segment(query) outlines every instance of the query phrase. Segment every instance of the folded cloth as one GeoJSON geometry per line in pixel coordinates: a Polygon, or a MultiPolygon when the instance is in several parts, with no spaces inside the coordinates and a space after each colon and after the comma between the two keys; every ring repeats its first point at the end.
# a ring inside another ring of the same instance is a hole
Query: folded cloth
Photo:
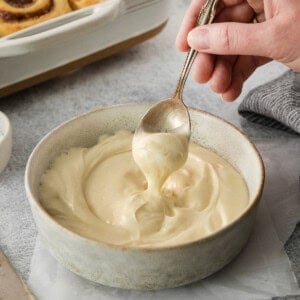
{"type": "Polygon", "coordinates": [[[248,120],[263,125],[283,130],[296,132],[296,133],[300,134],[300,73],[296,73],[292,71],[288,71],[278,78],[251,91],[250,91],[238,108],[239,113],[248,120]]]}

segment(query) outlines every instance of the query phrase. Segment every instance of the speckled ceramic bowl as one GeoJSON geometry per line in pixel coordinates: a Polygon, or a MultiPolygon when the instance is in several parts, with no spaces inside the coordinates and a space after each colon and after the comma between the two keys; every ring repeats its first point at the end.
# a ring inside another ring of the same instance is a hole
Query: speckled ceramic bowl
{"type": "Polygon", "coordinates": [[[9,119],[7,117],[4,113],[0,111],[0,173],[3,171],[7,164],[11,155],[12,145],[12,131],[9,119]]]}
{"type": "Polygon", "coordinates": [[[37,146],[31,155],[27,164],[25,178],[26,192],[41,236],[46,246],[57,260],[73,272],[88,279],[105,285],[129,289],[157,289],[180,286],[202,279],[219,270],[231,261],[241,250],[245,246],[253,224],[256,210],[262,191],[264,182],[264,167],[260,155],[254,146],[243,133],[222,119],[202,111],[191,109],[192,131],[192,139],[205,147],[212,149],[231,163],[243,176],[248,186],[250,197],[250,204],[241,216],[235,221],[209,237],[190,243],[171,247],[142,249],[121,247],[93,241],[80,236],[63,227],[50,217],[40,204],[39,193],[39,188],[41,176],[48,169],[51,162],[63,151],[72,147],[89,147],[95,144],[100,134],[111,133],[121,129],[134,130],[139,120],[149,107],[149,104],[142,104],[124,105],[103,109],[96,110],[75,118],[63,124],[48,134],[37,146]]]}

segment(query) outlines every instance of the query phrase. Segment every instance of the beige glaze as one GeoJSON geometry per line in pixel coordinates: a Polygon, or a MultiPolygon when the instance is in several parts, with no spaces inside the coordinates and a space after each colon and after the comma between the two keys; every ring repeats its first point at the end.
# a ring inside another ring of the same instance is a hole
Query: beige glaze
{"type": "Polygon", "coordinates": [[[248,193],[246,185],[242,177],[231,165],[218,155],[191,142],[188,152],[188,145],[178,136],[168,133],[147,135],[143,138],[133,142],[133,157],[132,153],[132,133],[128,131],[118,131],[114,136],[101,136],[98,144],[90,148],[74,148],[58,157],[52,167],[42,178],[41,194],[43,207],[62,225],[83,236],[99,241],[113,244],[140,247],[150,247],[171,246],[196,240],[210,235],[239,217],[248,205],[248,193]],[[132,157],[138,162],[139,168],[132,157]]]}
{"type": "Polygon", "coordinates": [[[188,156],[188,150],[189,146],[187,138],[183,135],[179,133],[150,133],[143,132],[134,135],[132,142],[132,153],[134,160],[145,176],[150,193],[159,193],[166,179],[175,171],[182,167],[186,161],[188,156]]]}

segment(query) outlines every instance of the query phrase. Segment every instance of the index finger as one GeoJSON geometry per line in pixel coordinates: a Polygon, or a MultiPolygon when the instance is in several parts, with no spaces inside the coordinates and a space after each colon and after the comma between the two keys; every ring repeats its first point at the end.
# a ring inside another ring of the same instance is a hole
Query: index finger
{"type": "MultiPolygon", "coordinates": [[[[189,46],[187,42],[187,38],[188,34],[196,25],[197,20],[200,12],[203,6],[206,2],[206,0],[193,0],[188,8],[183,20],[176,39],[176,44],[179,50],[182,51],[187,51],[189,50],[189,46]]],[[[245,0],[224,0],[219,3],[219,5],[228,6],[233,6],[245,2],[245,0]]]]}

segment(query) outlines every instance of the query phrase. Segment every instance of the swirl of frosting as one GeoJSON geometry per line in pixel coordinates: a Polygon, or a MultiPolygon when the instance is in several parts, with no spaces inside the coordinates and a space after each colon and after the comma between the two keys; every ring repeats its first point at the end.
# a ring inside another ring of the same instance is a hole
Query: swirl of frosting
{"type": "Polygon", "coordinates": [[[0,37],[28,27],[47,20],[64,14],[71,11],[70,5],[67,0],[0,0],[0,37]]]}
{"type": "Polygon", "coordinates": [[[173,137],[164,134],[151,137],[147,137],[143,148],[143,143],[132,143],[133,134],[127,131],[119,131],[115,135],[101,137],[98,144],[90,148],[74,148],[63,154],[56,159],[51,169],[44,174],[41,183],[41,203],[51,216],[65,227],[81,235],[95,240],[112,244],[139,247],[156,247],[176,245],[196,240],[208,236],[234,220],[245,210],[249,202],[247,187],[241,175],[226,161],[214,153],[195,144],[190,144],[188,156],[180,155],[186,146],[178,136],[172,141],[173,137]],[[140,164],[143,168],[142,172],[136,164],[132,155],[132,144],[140,164]],[[167,164],[164,157],[169,151],[173,152],[167,164]],[[150,155],[147,148],[153,146],[155,150],[150,155]],[[175,151],[169,147],[169,143],[176,147],[175,151]],[[167,147],[161,148],[162,144],[167,147]]]}

